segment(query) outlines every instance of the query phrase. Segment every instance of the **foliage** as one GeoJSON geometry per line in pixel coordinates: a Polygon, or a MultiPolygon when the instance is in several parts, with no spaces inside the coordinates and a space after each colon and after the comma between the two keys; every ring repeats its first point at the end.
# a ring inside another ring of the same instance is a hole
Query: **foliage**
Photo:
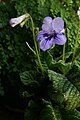
{"type": "MultiPolygon", "coordinates": [[[[80,99],[80,94],[76,87],[71,83],[63,76],[50,70],[48,71],[49,77],[53,82],[53,88],[52,86],[53,90],[52,90],[50,90],[54,92],[54,90],[61,93],[63,95],[65,103],[66,103],[66,108],[68,109],[72,109],[76,107],[77,107],[78,103],[79,105],[80,99]]],[[[52,93],[51,97],[53,95],[52,93]]],[[[50,91],[49,93],[51,94],[50,91]]],[[[51,85],[50,88],[51,89],[51,85]]]]}
{"type": "Polygon", "coordinates": [[[22,98],[27,101],[26,102],[25,120],[76,120],[80,120],[80,57],[80,46],[79,19],[77,15],[77,11],[80,5],[80,4],[79,0],[76,1],[72,0],[34,0],[36,1],[30,0],[7,0],[5,1],[1,1],[0,4],[0,59],[0,76],[1,74],[0,83],[0,95],[5,95],[5,96],[9,95],[13,96],[14,94],[20,98],[22,98]],[[39,50],[39,46],[38,44],[34,46],[35,40],[38,30],[41,29],[42,22],[45,16],[50,16],[54,18],[58,16],[62,17],[65,22],[65,34],[67,38],[67,42],[64,46],[60,46],[56,45],[47,51],[43,52],[39,50]],[[25,13],[29,13],[32,18],[27,21],[28,22],[22,21],[25,23],[23,27],[17,26],[13,28],[12,29],[8,21],[12,18],[25,14],[25,13]],[[37,46],[38,50],[38,54],[36,51],[35,46],[37,46]],[[32,51],[35,51],[36,55],[34,55],[32,51]],[[30,45],[26,45],[26,41],[28,44],[30,45]],[[41,64],[40,64],[40,60],[41,60],[41,64]],[[42,69],[41,66],[39,66],[42,65],[42,69]],[[33,22],[34,24],[31,23],[33,22]]]}

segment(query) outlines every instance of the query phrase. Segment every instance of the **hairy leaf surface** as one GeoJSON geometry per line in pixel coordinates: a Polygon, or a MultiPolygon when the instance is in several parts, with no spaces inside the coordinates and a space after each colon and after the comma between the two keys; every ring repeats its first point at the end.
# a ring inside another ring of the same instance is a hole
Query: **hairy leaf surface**
{"type": "Polygon", "coordinates": [[[62,93],[64,97],[64,99],[66,106],[67,109],[72,109],[76,107],[77,107],[77,106],[80,102],[80,93],[76,87],[65,77],[62,75],[51,70],[48,71],[49,79],[52,81],[53,85],[52,84],[54,90],[55,89],[57,91],[62,93]]]}

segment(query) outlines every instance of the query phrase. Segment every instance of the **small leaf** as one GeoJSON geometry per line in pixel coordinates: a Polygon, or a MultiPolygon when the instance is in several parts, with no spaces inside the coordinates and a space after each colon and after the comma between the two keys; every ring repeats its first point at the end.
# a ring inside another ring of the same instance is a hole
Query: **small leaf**
{"type": "Polygon", "coordinates": [[[46,55],[46,62],[49,68],[49,69],[54,70],[55,70],[55,68],[59,70],[64,74],[67,74],[71,68],[72,66],[71,62],[65,63],[61,60],[60,60],[57,62],[53,59],[50,53],[48,52],[46,55]]]}
{"type": "Polygon", "coordinates": [[[80,52],[80,48],[78,47],[77,46],[76,50],[73,61],[77,59],[78,56],[79,58],[80,52]]]}
{"type": "Polygon", "coordinates": [[[54,101],[56,101],[54,102],[60,104],[64,102],[64,97],[62,93],[61,95],[61,93],[54,90],[54,93],[51,86],[51,84],[48,89],[48,93],[51,100],[54,101]]]}
{"type": "Polygon", "coordinates": [[[58,108],[57,107],[53,108],[51,104],[48,104],[44,106],[40,113],[40,120],[62,120],[62,117],[58,108]]]}
{"type": "Polygon", "coordinates": [[[62,63],[64,62],[61,60],[57,62],[54,64],[54,67],[57,67],[63,74],[67,74],[71,68],[72,64],[70,62],[66,63],[62,63]]]}
{"type": "Polygon", "coordinates": [[[34,74],[34,71],[26,71],[20,74],[21,81],[25,84],[23,85],[27,85],[33,81],[34,81],[34,76],[33,78],[34,74]]]}
{"type": "Polygon", "coordinates": [[[56,62],[53,58],[51,54],[48,52],[46,52],[45,55],[45,60],[47,64],[47,66],[50,68],[52,68],[55,69],[51,66],[54,65],[56,62]]]}
{"type": "Polygon", "coordinates": [[[40,3],[41,1],[42,6],[44,6],[45,0],[39,0],[40,3]]]}
{"type": "Polygon", "coordinates": [[[39,85],[38,81],[35,80],[35,77],[36,73],[35,72],[30,70],[31,71],[26,71],[21,74],[20,75],[22,83],[25,85],[27,90],[31,95],[37,93],[37,95],[40,88],[40,83],[39,85]]]}
{"type": "Polygon", "coordinates": [[[72,51],[65,53],[65,59],[67,59],[72,55],[72,51]]]}

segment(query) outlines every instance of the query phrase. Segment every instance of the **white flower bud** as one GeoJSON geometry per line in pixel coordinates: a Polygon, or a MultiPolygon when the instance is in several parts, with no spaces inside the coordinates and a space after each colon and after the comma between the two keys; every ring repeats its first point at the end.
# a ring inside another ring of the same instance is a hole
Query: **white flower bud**
{"type": "Polygon", "coordinates": [[[80,6],[77,12],[78,17],[79,15],[79,20],[80,18],[80,6]]]}
{"type": "Polygon", "coordinates": [[[26,19],[29,19],[30,15],[28,14],[29,13],[25,14],[16,18],[11,18],[11,20],[9,22],[12,27],[14,27],[19,24],[26,19]]]}

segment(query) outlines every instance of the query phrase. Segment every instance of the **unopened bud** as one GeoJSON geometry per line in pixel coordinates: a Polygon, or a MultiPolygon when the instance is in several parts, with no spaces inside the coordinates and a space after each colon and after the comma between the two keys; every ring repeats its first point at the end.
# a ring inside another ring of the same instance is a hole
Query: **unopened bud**
{"type": "Polygon", "coordinates": [[[80,6],[77,12],[78,17],[79,15],[79,20],[80,18],[80,6]]]}
{"type": "Polygon", "coordinates": [[[22,22],[26,19],[29,19],[30,15],[27,13],[23,15],[16,18],[11,18],[11,20],[9,22],[12,27],[14,27],[22,22]]]}

